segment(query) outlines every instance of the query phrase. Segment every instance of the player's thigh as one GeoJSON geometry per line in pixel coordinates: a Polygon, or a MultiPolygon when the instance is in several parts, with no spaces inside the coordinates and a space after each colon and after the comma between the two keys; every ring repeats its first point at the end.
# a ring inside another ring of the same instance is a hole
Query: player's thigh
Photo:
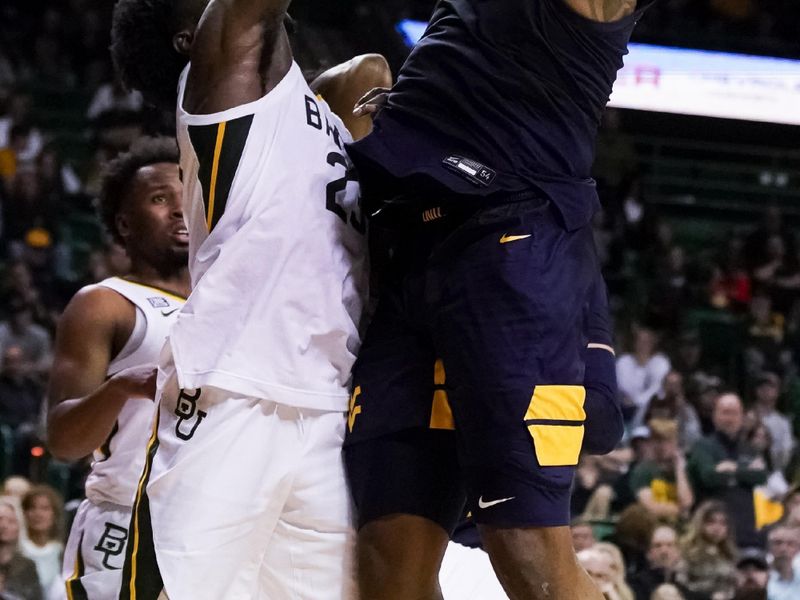
{"type": "Polygon", "coordinates": [[[293,478],[291,489],[264,556],[260,578],[261,585],[258,598],[290,598],[313,600],[347,600],[356,597],[354,556],[355,534],[351,501],[345,478],[342,451],[346,417],[341,413],[304,410],[305,444],[293,478]]]}
{"type": "Polygon", "coordinates": [[[121,578],[131,512],[123,507],[112,507],[101,508],[85,500],[79,508],[72,526],[64,554],[63,576],[68,590],[74,598],[83,597],[92,600],[114,600],[118,597],[121,583],[121,578]]]}
{"type": "Polygon", "coordinates": [[[435,347],[443,360],[448,398],[455,417],[461,463],[469,490],[469,507],[476,522],[507,526],[551,527],[568,524],[570,488],[583,437],[585,419],[582,351],[586,342],[583,328],[584,310],[597,267],[589,229],[570,232],[562,227],[548,202],[530,202],[484,209],[448,238],[430,259],[430,279],[436,282],[436,295],[432,297],[435,347]]]}
{"type": "Polygon", "coordinates": [[[166,389],[159,406],[157,446],[146,466],[147,478],[146,488],[153,543],[165,589],[172,599],[250,598],[257,587],[261,561],[289,492],[291,480],[302,446],[302,424],[296,409],[278,405],[262,399],[233,396],[228,392],[211,388],[200,390],[178,390],[174,385],[166,389]]]}

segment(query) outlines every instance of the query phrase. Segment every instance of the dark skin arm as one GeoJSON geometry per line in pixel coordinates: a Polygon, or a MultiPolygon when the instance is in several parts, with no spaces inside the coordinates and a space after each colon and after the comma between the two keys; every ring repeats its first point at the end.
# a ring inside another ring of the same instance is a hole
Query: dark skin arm
{"type": "Polygon", "coordinates": [[[191,64],[184,100],[184,109],[193,114],[207,114],[225,110],[260,99],[275,87],[291,68],[292,54],[283,20],[291,0],[211,0],[204,12],[195,33],[182,32],[175,37],[175,44],[178,50],[190,54],[191,64]]]}
{"type": "Polygon", "coordinates": [[[574,11],[583,16],[594,21],[610,23],[621,19],[633,13],[636,10],[637,0],[564,0],[574,11]]]}
{"type": "Polygon", "coordinates": [[[353,108],[364,95],[374,88],[389,88],[392,83],[391,69],[383,56],[376,54],[369,54],[355,57],[350,61],[329,69],[314,80],[310,86],[313,91],[323,96],[333,112],[341,118],[354,140],[362,139],[372,131],[372,120],[366,113],[357,115],[353,112],[353,108]]]}
{"type": "Polygon", "coordinates": [[[49,406],[47,428],[48,448],[57,459],[68,461],[76,460],[88,455],[107,440],[124,405],[131,397],[152,398],[155,393],[155,369],[152,365],[127,369],[107,379],[108,366],[115,355],[120,351],[131,334],[135,323],[135,306],[115,292],[101,287],[89,287],[78,293],[66,308],[59,323],[55,352],[48,392],[49,406]]]}

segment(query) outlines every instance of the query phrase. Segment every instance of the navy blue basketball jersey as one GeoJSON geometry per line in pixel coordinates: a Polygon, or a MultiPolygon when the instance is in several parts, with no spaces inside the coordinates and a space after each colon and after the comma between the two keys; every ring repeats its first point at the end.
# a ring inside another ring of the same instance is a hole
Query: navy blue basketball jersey
{"type": "Polygon", "coordinates": [[[632,30],[651,0],[640,0],[636,12],[614,23],[598,23],[576,13],[562,0],[440,0],[424,35],[401,70],[387,107],[377,118],[374,133],[349,149],[361,175],[366,198],[371,199],[393,193],[385,178],[428,178],[459,194],[479,195],[539,191],[555,202],[569,230],[587,224],[598,203],[594,182],[590,176],[597,128],[625,54],[632,30]]]}

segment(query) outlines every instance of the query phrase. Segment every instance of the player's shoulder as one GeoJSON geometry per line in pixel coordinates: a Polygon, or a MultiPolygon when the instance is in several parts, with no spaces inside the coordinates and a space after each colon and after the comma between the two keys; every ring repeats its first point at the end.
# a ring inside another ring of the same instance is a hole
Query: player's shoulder
{"type": "Polygon", "coordinates": [[[311,83],[311,87],[314,92],[326,97],[333,95],[343,88],[390,87],[392,80],[391,69],[386,58],[379,54],[371,53],[357,56],[325,71],[311,83]]]}
{"type": "Polygon", "coordinates": [[[114,322],[119,318],[127,316],[132,307],[130,301],[113,289],[105,285],[102,282],[85,286],[76,292],[64,310],[63,318],[71,320],[78,319],[89,321],[93,323],[106,322],[114,322]]]}

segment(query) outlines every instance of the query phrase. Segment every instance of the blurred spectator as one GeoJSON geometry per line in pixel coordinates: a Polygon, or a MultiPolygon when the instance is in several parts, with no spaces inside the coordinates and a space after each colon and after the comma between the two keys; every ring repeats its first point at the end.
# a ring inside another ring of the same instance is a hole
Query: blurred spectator
{"type": "Polygon", "coordinates": [[[31,560],[21,555],[18,549],[20,534],[20,523],[15,506],[11,500],[0,497],[0,568],[6,569],[5,590],[20,597],[24,600],[42,600],[43,596],[35,565],[31,560]]]}
{"type": "Polygon", "coordinates": [[[717,398],[713,414],[714,432],[698,441],[691,453],[689,460],[689,471],[698,500],[717,499],[724,503],[729,514],[736,515],[736,538],[738,547],[763,546],[763,540],[756,530],[754,498],[754,488],[767,482],[768,472],[766,463],[745,440],[743,407],[740,398],[734,393],[723,393],[717,398]]]}
{"type": "Polygon", "coordinates": [[[677,438],[677,425],[674,420],[662,419],[653,419],[649,424],[654,446],[654,459],[640,462],[633,470],[630,479],[631,488],[637,500],[659,520],[675,521],[688,513],[694,501],[693,491],[687,475],[685,457],[679,448],[677,438]]]}
{"type": "Polygon", "coordinates": [[[745,255],[749,261],[747,266],[751,271],[767,263],[770,259],[770,253],[769,246],[771,237],[778,236],[783,243],[784,248],[789,254],[794,254],[793,240],[791,230],[785,223],[780,207],[772,205],[764,211],[761,224],[745,240],[745,255]]]}
{"type": "Polygon", "coordinates": [[[626,582],[626,570],[624,558],[619,548],[614,544],[607,542],[600,542],[594,545],[594,549],[608,556],[611,560],[611,565],[612,583],[616,597],[622,600],[634,600],[633,592],[626,582]]]}
{"type": "Polygon", "coordinates": [[[756,522],[759,529],[764,525],[773,523],[783,515],[780,506],[780,502],[789,489],[789,485],[782,470],[774,468],[771,456],[772,438],[769,430],[761,420],[757,420],[749,429],[746,436],[747,443],[751,446],[758,456],[763,459],[767,467],[768,477],[764,485],[755,488],[756,502],[756,522]],[[768,503],[775,506],[769,507],[764,503],[768,503]],[[764,514],[770,512],[772,516],[764,514]]]}
{"type": "Polygon", "coordinates": [[[731,310],[738,312],[745,310],[751,299],[752,289],[751,280],[747,270],[743,252],[744,248],[744,241],[741,237],[733,235],[729,238],[726,244],[725,252],[713,269],[712,277],[709,286],[709,302],[714,308],[731,310]]]}
{"type": "Polygon", "coordinates": [[[24,477],[14,475],[5,479],[2,486],[2,490],[0,490],[0,495],[10,497],[21,504],[22,499],[30,490],[32,486],[29,480],[24,477]]]}
{"type": "Polygon", "coordinates": [[[28,375],[35,376],[44,376],[48,371],[52,357],[50,336],[45,329],[33,321],[33,306],[23,301],[16,300],[11,302],[9,309],[10,314],[7,320],[0,323],[0,350],[13,346],[17,346],[22,350],[23,372],[28,375]]]}
{"type": "Polygon", "coordinates": [[[754,547],[743,551],[740,555],[736,565],[737,572],[736,595],[735,600],[767,600],[767,586],[769,578],[769,566],[764,552],[754,547]]]}
{"type": "Polygon", "coordinates": [[[64,584],[60,580],[64,544],[61,541],[64,535],[63,526],[63,502],[57,492],[48,486],[42,485],[32,488],[24,497],[21,504],[26,524],[27,538],[20,542],[20,552],[35,563],[38,577],[43,590],[48,591],[64,584]]]}
{"type": "Polygon", "coordinates": [[[594,581],[604,596],[605,600],[624,600],[617,595],[614,583],[614,576],[611,556],[593,547],[581,551],[577,553],[577,557],[580,564],[594,581]]]}
{"type": "Polygon", "coordinates": [[[595,545],[596,541],[592,527],[590,523],[581,519],[574,519],[570,527],[573,546],[576,552],[578,552],[590,548],[595,545]]]}
{"type": "Polygon", "coordinates": [[[797,600],[800,596],[800,573],[793,566],[793,562],[800,551],[800,528],[779,524],[769,532],[768,541],[769,551],[772,556],[772,562],[767,589],[768,600],[797,600]]]}
{"type": "Polygon", "coordinates": [[[677,575],[682,566],[682,561],[677,542],[677,533],[673,527],[665,525],[659,525],[652,533],[647,554],[647,568],[633,574],[629,579],[630,586],[634,592],[636,600],[649,600],[656,588],[665,583],[676,583],[677,575]]]}
{"type": "Polygon", "coordinates": [[[685,600],[684,596],[678,588],[678,587],[672,584],[663,584],[657,587],[651,596],[650,600],[685,600]]]}
{"type": "Polygon", "coordinates": [[[613,484],[614,494],[614,510],[621,511],[636,501],[636,497],[631,488],[631,475],[639,464],[645,461],[651,461],[655,460],[654,445],[650,429],[646,426],[639,426],[631,432],[630,446],[632,453],[628,468],[613,484]]]}
{"type": "Polygon", "coordinates": [[[696,597],[706,598],[710,600],[728,600],[734,596],[736,585],[736,571],[735,564],[737,553],[733,533],[725,507],[721,502],[711,500],[701,504],[695,512],[680,546],[685,563],[679,579],[686,589],[696,597]]]}
{"type": "Polygon", "coordinates": [[[31,375],[26,365],[23,350],[16,345],[3,346],[2,362],[0,366],[0,422],[17,429],[24,424],[31,424],[36,422],[39,416],[43,398],[43,388],[31,375]]]}
{"type": "Polygon", "coordinates": [[[91,121],[106,113],[120,111],[138,112],[142,110],[144,104],[142,96],[138,91],[127,92],[115,77],[114,82],[102,84],[97,90],[91,102],[87,112],[87,116],[91,121]]]}
{"type": "Polygon", "coordinates": [[[647,407],[651,398],[662,390],[662,383],[664,378],[670,370],[670,363],[668,358],[662,353],[658,351],[658,335],[651,329],[642,325],[638,325],[633,328],[633,351],[620,356],[617,361],[617,374],[619,390],[623,395],[623,405],[634,412],[631,419],[633,426],[642,425],[647,407]]]}
{"type": "Polygon", "coordinates": [[[768,428],[771,439],[770,457],[773,469],[783,471],[788,465],[791,454],[795,444],[791,424],[788,418],[776,410],[777,404],[781,389],[781,381],[779,376],[773,372],[765,371],[759,375],[756,381],[754,409],[756,417],[768,428]]]}
{"type": "Polygon", "coordinates": [[[800,264],[794,254],[789,254],[783,237],[779,235],[773,235],[768,238],[766,260],[755,268],[753,276],[756,281],[768,291],[772,299],[774,309],[785,316],[789,314],[792,306],[800,293],[800,264]]]}
{"type": "Polygon", "coordinates": [[[696,411],[692,405],[688,403],[684,390],[683,377],[677,370],[673,370],[668,373],[663,382],[662,390],[651,400],[645,415],[645,421],[649,422],[653,419],[668,419],[676,421],[678,429],[678,441],[680,449],[684,452],[688,451],[703,435],[699,418],[696,411]]]}

